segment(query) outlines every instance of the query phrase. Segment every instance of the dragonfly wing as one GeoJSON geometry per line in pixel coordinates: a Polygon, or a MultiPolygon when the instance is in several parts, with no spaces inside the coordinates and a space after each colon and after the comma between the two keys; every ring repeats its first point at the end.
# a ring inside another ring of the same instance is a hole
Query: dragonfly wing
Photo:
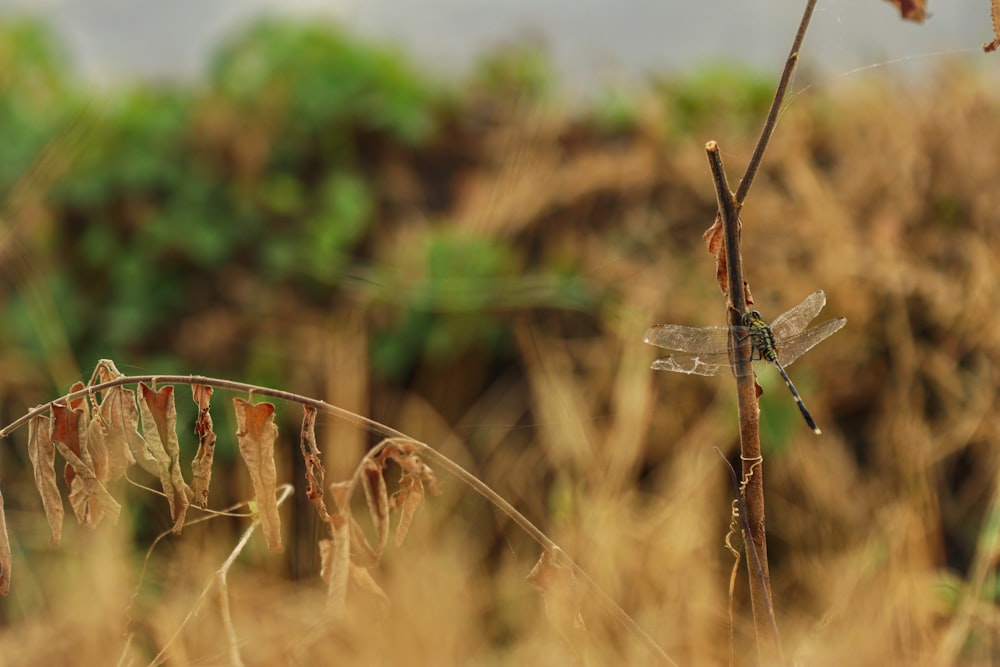
{"type": "Polygon", "coordinates": [[[720,353],[686,353],[682,352],[658,359],[651,366],[652,370],[665,370],[680,373],[713,376],[719,375],[730,368],[728,351],[720,353]]]}
{"type": "Polygon", "coordinates": [[[651,327],[645,333],[643,341],[649,344],[666,349],[695,354],[709,354],[728,353],[729,327],[714,326],[710,327],[692,327],[677,325],[664,324],[651,327]]]}
{"type": "Polygon", "coordinates": [[[799,334],[784,340],[778,340],[777,345],[778,361],[783,366],[788,366],[819,343],[841,329],[846,323],[846,318],[840,317],[826,322],[811,328],[799,334]]]}
{"type": "Polygon", "coordinates": [[[801,303],[775,318],[770,325],[773,335],[779,339],[787,339],[803,331],[806,327],[818,314],[826,304],[826,298],[823,290],[817,290],[804,299],[801,303]]]}

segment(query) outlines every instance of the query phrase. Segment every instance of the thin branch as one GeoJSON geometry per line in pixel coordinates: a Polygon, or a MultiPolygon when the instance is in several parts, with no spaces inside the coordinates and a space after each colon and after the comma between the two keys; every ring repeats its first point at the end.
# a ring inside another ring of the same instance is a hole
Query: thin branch
{"type": "Polygon", "coordinates": [[[123,376],[76,391],[34,408],[21,417],[0,430],[0,438],[5,437],[25,424],[34,416],[48,411],[54,403],[63,403],[114,387],[143,382],[149,384],[197,384],[273,398],[312,407],[318,411],[367,427],[388,438],[367,453],[366,461],[390,444],[404,442],[418,449],[422,455],[456,477],[482,496],[510,518],[545,550],[559,555],[561,562],[587,583],[591,590],[602,602],[612,615],[640,640],[665,664],[674,667],[678,665],[663,650],[583,569],[567,556],[557,544],[501,496],[471,473],[431,447],[381,423],[323,401],[286,391],[224,379],[193,375],[145,375],[141,376],[123,376]]]}
{"type": "Polygon", "coordinates": [[[794,39],[774,96],[757,144],[736,192],[735,199],[737,207],[741,207],[749,192],[776,124],[779,113],[798,60],[800,50],[816,4],[816,0],[807,0],[807,4],[794,39]]]}
{"type": "Polygon", "coordinates": [[[0,438],[7,437],[11,433],[26,424],[33,416],[44,413],[51,409],[53,403],[66,402],[117,386],[142,383],[153,385],[160,383],[165,384],[200,384],[277,399],[313,407],[318,410],[367,427],[387,437],[396,437],[409,439],[406,435],[376,421],[319,400],[291,392],[225,379],[193,375],[144,375],[118,377],[112,380],[88,386],[83,389],[65,395],[30,410],[24,415],[0,430],[0,438]]]}
{"type": "MultiPolygon", "coordinates": [[[[150,666],[162,664],[167,650],[180,634],[189,621],[197,615],[214,585],[218,585],[219,589],[222,620],[227,634],[230,664],[238,666],[243,665],[231,617],[228,596],[227,576],[229,571],[255,531],[260,524],[260,518],[254,518],[251,524],[244,532],[237,544],[209,582],[205,586],[194,605],[158,653],[150,662],[150,666]]],[[[288,483],[279,488],[281,492],[277,500],[279,506],[289,498],[294,491],[294,487],[288,483]]]]}
{"type": "Polygon", "coordinates": [[[781,648],[780,637],[774,612],[770,589],[766,582],[763,568],[753,540],[753,533],[747,515],[746,499],[743,490],[750,479],[745,476],[741,482],[738,478],[734,469],[727,459],[723,455],[723,460],[730,474],[731,481],[736,493],[737,513],[739,517],[744,544],[748,554],[748,564],[759,581],[766,596],[766,603],[768,618],[774,644],[778,647],[780,661],[784,664],[784,657],[780,654],[781,648]]]}
{"type": "MultiPolygon", "coordinates": [[[[766,543],[764,499],[759,430],[759,409],[756,388],[756,381],[751,368],[751,342],[748,336],[738,340],[730,340],[735,362],[739,417],[741,458],[743,463],[742,475],[747,480],[744,490],[746,504],[745,519],[749,527],[748,552],[752,549],[757,559],[747,559],[749,582],[758,650],[768,663],[773,656],[781,656],[781,646],[774,642],[775,635],[764,631],[773,612],[766,543]]],[[[739,207],[730,189],[717,143],[710,140],[706,148],[723,224],[729,299],[728,317],[731,329],[741,325],[741,318],[747,307],[740,241],[739,207]]]]}

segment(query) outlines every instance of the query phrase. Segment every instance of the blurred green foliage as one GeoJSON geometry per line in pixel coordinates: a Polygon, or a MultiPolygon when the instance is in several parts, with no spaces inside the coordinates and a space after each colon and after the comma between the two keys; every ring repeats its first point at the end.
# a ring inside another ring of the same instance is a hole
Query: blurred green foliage
{"type": "Polygon", "coordinates": [[[329,26],[270,21],[256,24],[221,49],[212,68],[210,83],[213,90],[245,109],[256,109],[263,99],[282,104],[281,112],[289,121],[285,128],[290,142],[305,136],[328,137],[329,146],[335,150],[346,134],[361,128],[382,132],[407,145],[416,145],[427,139],[434,130],[433,103],[435,96],[434,87],[417,75],[398,53],[359,40],[329,26]]]}
{"type": "Polygon", "coordinates": [[[6,192],[30,166],[55,130],[79,109],[80,99],[70,85],[63,54],[51,34],[36,23],[24,20],[0,24],[0,130],[0,188],[6,192]]]}
{"type": "MultiPolygon", "coordinates": [[[[89,99],[73,88],[65,57],[46,31],[27,21],[0,26],[0,142],[0,182],[8,190],[19,180],[47,189],[44,163],[32,168],[47,143],[67,153],[71,167],[49,192],[56,228],[46,237],[52,261],[35,278],[51,296],[75,357],[85,366],[104,356],[202,372],[242,373],[227,356],[213,354],[193,362],[177,338],[180,327],[220,306],[244,317],[262,316],[290,297],[300,306],[318,313],[345,297],[382,309],[371,350],[375,372],[401,379],[422,360],[446,360],[478,346],[494,355],[506,354],[511,312],[528,307],[596,311],[599,293],[570,268],[525,255],[531,248],[497,236],[475,237],[450,229],[447,221],[427,225],[421,237],[399,249],[387,228],[398,215],[398,197],[384,182],[386,171],[400,166],[416,176],[421,192],[448,192],[451,174],[421,166],[455,161],[454,150],[477,132],[475,107],[510,100],[546,103],[554,87],[554,72],[543,50],[529,46],[511,47],[486,57],[474,69],[464,97],[416,72],[397,52],[364,41],[333,26],[270,21],[251,26],[222,45],[201,87],[174,89],[143,84],[89,99]]],[[[678,129],[690,129],[703,117],[717,117],[719,106],[752,117],[768,103],[769,83],[728,67],[706,69],[691,77],[659,86],[678,129]]],[[[627,94],[611,91],[597,101],[587,119],[596,138],[635,130],[638,107],[627,94]]],[[[31,343],[39,319],[32,299],[7,298],[4,312],[22,344],[42,358],[47,348],[31,343]]],[[[275,372],[273,354],[252,335],[232,342],[248,366],[275,372]]]]}
{"type": "Polygon", "coordinates": [[[665,109],[668,124],[674,132],[690,133],[709,128],[704,124],[709,122],[716,132],[722,122],[736,123],[742,129],[756,129],[766,114],[774,94],[775,83],[771,76],[749,68],[727,63],[717,62],[694,68],[682,75],[656,78],[654,88],[665,109]]]}
{"type": "Polygon", "coordinates": [[[555,86],[555,73],[551,62],[543,49],[533,44],[518,44],[492,53],[483,58],[476,64],[473,86],[485,92],[505,98],[525,99],[536,103],[544,101],[553,93],[555,86]]]}
{"type": "MultiPolygon", "coordinates": [[[[214,308],[224,307],[248,317],[259,316],[290,296],[315,312],[330,307],[347,288],[352,296],[392,311],[371,347],[375,370],[392,377],[403,377],[421,358],[444,359],[474,345],[493,350],[507,338],[509,311],[525,307],[587,307],[591,291],[560,267],[529,266],[514,246],[498,238],[474,238],[434,225],[415,247],[386,251],[385,219],[391,218],[394,194],[379,184],[387,164],[402,161],[432,190],[449,186],[416,165],[439,159],[442,123],[456,123],[456,98],[450,90],[414,71],[398,53],[363,41],[333,27],[273,21],[254,24],[222,45],[201,88],[179,89],[140,84],[87,101],[70,88],[67,62],[45,30],[28,22],[0,28],[0,62],[7,73],[0,89],[0,137],[9,148],[0,153],[0,177],[8,190],[18,180],[44,187],[44,169],[30,166],[47,143],[67,152],[71,167],[48,193],[56,224],[45,251],[56,259],[37,278],[52,296],[74,355],[85,366],[105,356],[201,372],[241,373],[220,355],[192,363],[176,337],[181,326],[214,308]],[[68,133],[78,137],[71,151],[65,146],[68,133]]],[[[539,50],[520,49],[486,58],[472,77],[477,100],[517,93],[540,99],[551,86],[551,68],[539,50]]],[[[22,343],[43,358],[46,350],[30,342],[36,331],[32,301],[15,296],[4,306],[22,343]]],[[[269,375],[275,368],[267,348],[255,349],[252,337],[231,343],[244,349],[244,363],[269,375]]]]}

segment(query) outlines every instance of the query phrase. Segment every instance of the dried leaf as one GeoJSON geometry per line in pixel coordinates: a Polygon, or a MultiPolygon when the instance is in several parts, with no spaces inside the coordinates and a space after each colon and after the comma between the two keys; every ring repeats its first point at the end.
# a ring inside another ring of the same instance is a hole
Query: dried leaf
{"type": "Polygon", "coordinates": [[[350,566],[350,578],[357,588],[366,593],[370,594],[378,600],[380,610],[384,615],[388,612],[390,604],[390,600],[388,596],[373,578],[368,568],[358,566],[352,563],[350,566]]]}
{"type": "MultiPolygon", "coordinates": [[[[81,429],[85,429],[88,421],[88,416],[86,412],[86,404],[82,398],[77,398],[70,401],[68,409],[65,403],[58,404],[61,410],[62,419],[54,419],[52,437],[63,443],[78,456],[82,455],[81,443],[81,429]]],[[[76,473],[71,465],[67,463],[64,470],[64,477],[67,484],[71,486],[76,473]]],[[[70,394],[85,387],[80,381],[70,386],[70,394]]]]}
{"type": "Polygon", "coordinates": [[[339,527],[341,523],[347,524],[350,537],[350,556],[352,561],[367,567],[372,567],[378,564],[380,556],[371,546],[364,531],[352,515],[350,503],[354,488],[352,482],[345,481],[330,484],[329,488],[334,499],[336,511],[330,515],[330,526],[331,530],[339,527]]]}
{"type": "Polygon", "coordinates": [[[199,439],[199,447],[192,464],[193,478],[192,487],[194,503],[203,508],[208,507],[208,496],[211,479],[216,439],[213,422],[210,412],[210,401],[213,390],[211,386],[195,384],[191,386],[193,399],[199,410],[194,430],[199,439]]]}
{"type": "Polygon", "coordinates": [[[565,637],[578,636],[581,631],[586,630],[581,611],[581,592],[574,573],[571,569],[559,563],[558,552],[545,551],[527,577],[528,582],[538,590],[542,597],[546,615],[557,631],[565,637]]]}
{"type": "Polygon", "coordinates": [[[388,447],[384,450],[383,457],[395,461],[403,470],[399,484],[399,488],[393,495],[390,502],[390,511],[401,507],[400,518],[397,526],[394,543],[399,546],[404,540],[416,511],[423,505],[425,498],[425,483],[433,495],[440,495],[437,480],[432,469],[421,460],[413,447],[405,445],[388,447]]]}
{"type": "Polygon", "coordinates": [[[51,439],[58,452],[67,460],[67,470],[74,473],[68,476],[70,504],[78,521],[87,526],[96,527],[106,515],[110,515],[112,522],[116,522],[121,508],[107,490],[95,472],[86,442],[87,430],[84,424],[84,411],[82,407],[72,408],[60,403],[53,403],[51,411],[53,416],[51,439]]]}
{"type": "MultiPolygon", "coordinates": [[[[87,418],[86,421],[89,422],[89,412],[87,409],[86,396],[80,396],[70,400],[69,407],[82,410],[86,413],[87,418]]],[[[84,389],[86,389],[86,385],[82,381],[77,381],[70,386],[69,393],[75,393],[84,389]]]]}
{"type": "Polygon", "coordinates": [[[926,5],[925,0],[888,0],[898,8],[902,19],[922,23],[926,17],[926,5]]]}
{"type": "Polygon", "coordinates": [[[437,479],[433,471],[420,457],[412,446],[404,446],[400,447],[389,448],[388,453],[390,458],[403,468],[404,473],[418,478],[422,483],[426,484],[432,495],[439,496],[441,493],[437,479]]]}
{"type": "Polygon", "coordinates": [[[107,359],[102,359],[97,362],[89,383],[90,385],[107,382],[120,378],[125,376],[117,368],[113,360],[107,359]]]}
{"type": "Polygon", "coordinates": [[[346,604],[346,595],[351,566],[350,559],[350,532],[346,521],[336,521],[336,515],[332,515],[332,539],[319,541],[321,557],[321,576],[328,586],[327,609],[333,611],[342,611],[346,604]]]}
{"type": "Polygon", "coordinates": [[[325,502],[324,487],[325,469],[322,463],[321,453],[316,442],[315,433],[316,409],[310,406],[305,406],[300,438],[300,448],[305,465],[306,487],[306,493],[324,522],[329,522],[329,514],[325,502]]]}
{"type": "Polygon", "coordinates": [[[703,234],[703,238],[706,244],[709,253],[715,256],[717,270],[716,279],[724,295],[728,293],[728,278],[726,258],[726,252],[724,240],[724,230],[722,220],[721,212],[717,212],[714,222],[703,234]]]}
{"type": "Polygon", "coordinates": [[[991,52],[1000,48],[1000,0],[992,0],[991,5],[992,24],[995,38],[992,42],[983,45],[984,52],[991,52]]]}
{"type": "Polygon", "coordinates": [[[148,452],[146,443],[138,433],[138,412],[135,401],[135,393],[120,386],[106,390],[95,421],[99,419],[103,429],[104,443],[108,458],[108,479],[115,480],[121,478],[127,468],[138,460],[139,464],[151,474],[159,474],[155,458],[148,452]]]}
{"type": "Polygon", "coordinates": [[[350,502],[352,486],[349,481],[331,483],[329,487],[334,500],[336,511],[342,516],[350,517],[350,502]]]}
{"type": "Polygon", "coordinates": [[[51,535],[50,542],[53,547],[60,544],[64,514],[62,499],[57,483],[55,469],[55,448],[51,439],[52,419],[46,415],[38,414],[29,421],[28,454],[33,468],[36,487],[42,500],[43,508],[50,527],[51,535]]]}
{"type": "MultiPolygon", "coordinates": [[[[112,424],[115,419],[115,411],[119,410],[123,395],[123,388],[119,386],[103,390],[103,400],[100,407],[95,406],[94,419],[90,426],[91,432],[88,436],[88,445],[95,463],[95,471],[102,480],[116,480],[121,478],[127,468],[136,461],[128,448],[128,442],[112,424]]],[[[102,359],[97,364],[88,385],[106,382],[123,377],[112,360],[102,359]]],[[[132,411],[135,412],[133,394],[132,399],[132,411]]]]}
{"type": "Polygon", "coordinates": [[[395,535],[394,543],[398,547],[403,543],[416,512],[424,503],[425,495],[423,485],[419,479],[411,475],[404,473],[400,480],[400,488],[393,496],[393,505],[402,508],[395,535]]]}
{"type": "Polygon", "coordinates": [[[179,447],[176,429],[176,410],[173,386],[165,386],[155,391],[143,383],[139,384],[142,399],[139,404],[143,437],[147,452],[152,455],[156,463],[156,471],[169,504],[173,526],[172,530],[175,534],[181,532],[193,493],[182,476],[179,459],[179,447]]]}
{"type": "Polygon", "coordinates": [[[103,482],[107,482],[110,477],[110,456],[105,440],[105,431],[103,423],[99,415],[89,423],[85,442],[96,477],[103,482]]]}
{"type": "Polygon", "coordinates": [[[266,402],[255,405],[239,397],[234,399],[237,425],[237,435],[240,453],[249,471],[264,535],[272,552],[283,552],[280,531],[280,521],[276,499],[276,485],[277,475],[274,454],[274,444],[278,430],[273,421],[275,409],[274,405],[266,402]]]}
{"type": "Polygon", "coordinates": [[[376,561],[381,558],[388,540],[390,526],[389,521],[389,502],[386,484],[383,474],[383,468],[378,463],[366,459],[362,471],[362,482],[369,512],[378,537],[376,551],[376,561]]]}
{"type": "Polygon", "coordinates": [[[322,564],[321,573],[328,586],[327,610],[338,612],[343,611],[346,603],[346,594],[351,564],[352,538],[352,521],[350,509],[350,497],[351,493],[350,482],[330,484],[331,493],[335,502],[336,512],[330,515],[330,528],[332,539],[320,541],[321,560],[322,564]]]}
{"type": "Polygon", "coordinates": [[[7,530],[4,508],[4,500],[1,492],[0,494],[0,595],[6,596],[9,592],[12,569],[12,557],[7,530]]]}

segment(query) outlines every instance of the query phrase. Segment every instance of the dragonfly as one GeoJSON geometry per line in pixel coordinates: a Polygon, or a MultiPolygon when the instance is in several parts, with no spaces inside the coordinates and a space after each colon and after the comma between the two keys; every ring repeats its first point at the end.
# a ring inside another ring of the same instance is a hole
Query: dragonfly
{"type": "Polygon", "coordinates": [[[662,324],[651,327],[645,333],[643,342],[672,351],[669,356],[656,359],[650,367],[654,370],[666,370],[680,373],[715,376],[729,369],[736,372],[730,348],[731,335],[737,345],[749,339],[752,361],[769,363],[777,369],[796,402],[801,413],[810,429],[817,434],[821,433],[785,369],[806,352],[842,328],[846,323],[846,318],[840,317],[806,329],[826,304],[826,297],[821,289],[809,295],[799,304],[775,318],[769,326],[757,310],[749,310],[742,315],[740,326],[691,327],[682,325],[662,324]]]}

